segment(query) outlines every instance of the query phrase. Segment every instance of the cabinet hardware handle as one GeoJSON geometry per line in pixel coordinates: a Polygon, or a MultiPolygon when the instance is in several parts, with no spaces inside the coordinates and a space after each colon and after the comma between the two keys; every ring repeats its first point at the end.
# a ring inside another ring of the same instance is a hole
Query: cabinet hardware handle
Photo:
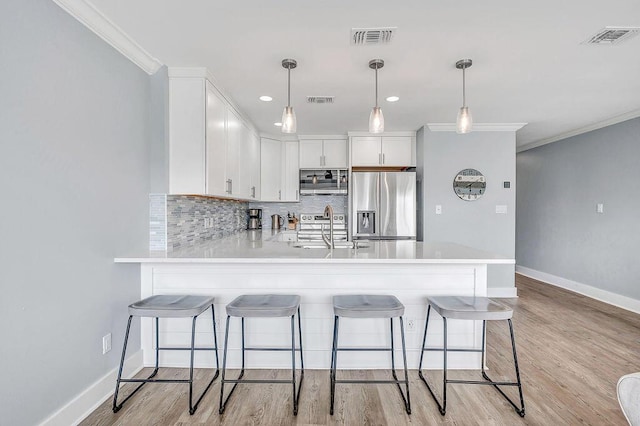
{"type": "Polygon", "coordinates": [[[281,190],[279,190],[278,193],[279,194],[278,199],[281,200],[281,190]]]}
{"type": "Polygon", "coordinates": [[[385,155],[386,154],[382,153],[382,163],[384,166],[385,162],[385,155]]]}
{"type": "Polygon", "coordinates": [[[382,161],[382,155],[383,154],[379,153],[379,164],[383,164],[382,161]]]}
{"type": "Polygon", "coordinates": [[[297,200],[299,199],[298,190],[297,188],[295,191],[295,199],[297,200]]]}
{"type": "Polygon", "coordinates": [[[252,198],[255,198],[255,186],[252,186],[252,198]]]}
{"type": "Polygon", "coordinates": [[[231,194],[231,181],[232,180],[228,179],[226,181],[227,188],[226,189],[226,193],[231,194]]]}

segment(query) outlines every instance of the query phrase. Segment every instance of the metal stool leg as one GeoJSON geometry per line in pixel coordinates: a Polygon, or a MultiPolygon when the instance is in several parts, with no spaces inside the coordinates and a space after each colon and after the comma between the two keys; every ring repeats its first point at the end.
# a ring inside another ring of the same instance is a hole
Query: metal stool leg
{"type": "Polygon", "coordinates": [[[405,402],[407,414],[411,414],[411,409],[409,388],[408,371],[407,365],[406,346],[404,325],[402,316],[400,316],[401,336],[402,340],[402,344],[404,367],[405,380],[406,392],[406,400],[405,402]]]}
{"type": "MultiPolygon", "coordinates": [[[[512,405],[515,410],[521,417],[525,417],[525,408],[522,389],[516,350],[512,320],[508,319],[512,349],[516,378],[516,382],[495,382],[487,375],[483,367],[482,374],[483,378],[487,381],[487,384],[493,385],[494,388],[512,405]],[[516,386],[518,387],[520,402],[520,408],[515,404],[512,399],[507,396],[500,388],[501,385],[510,386],[516,386]]],[[[484,339],[484,324],[483,326],[483,341],[484,339]]],[[[484,352],[483,354],[483,362],[484,360],[484,352]]]]}
{"type": "Polygon", "coordinates": [[[126,353],[127,346],[131,323],[133,316],[130,315],[127,323],[121,359],[114,395],[112,410],[115,414],[121,409],[125,402],[129,400],[138,390],[157,374],[159,367],[158,368],[159,363],[158,326],[158,318],[156,318],[156,362],[154,371],[145,379],[134,380],[140,383],[127,397],[118,404],[117,399],[121,382],[130,381],[135,379],[122,379],[122,375],[126,353]]]}
{"type": "Polygon", "coordinates": [[[334,329],[332,351],[332,360],[330,377],[331,379],[330,402],[330,415],[333,415],[334,411],[335,388],[336,382],[337,351],[339,319],[339,318],[336,314],[334,317],[334,329]]]}
{"type": "Polygon", "coordinates": [[[447,364],[446,347],[447,349],[447,329],[446,318],[443,318],[444,334],[444,346],[443,350],[444,356],[443,383],[443,404],[441,404],[422,372],[422,367],[424,352],[428,350],[426,347],[426,340],[429,321],[430,318],[431,304],[428,307],[424,334],[419,367],[419,378],[423,381],[436,404],[441,415],[445,415],[446,411],[446,402],[447,364]]]}

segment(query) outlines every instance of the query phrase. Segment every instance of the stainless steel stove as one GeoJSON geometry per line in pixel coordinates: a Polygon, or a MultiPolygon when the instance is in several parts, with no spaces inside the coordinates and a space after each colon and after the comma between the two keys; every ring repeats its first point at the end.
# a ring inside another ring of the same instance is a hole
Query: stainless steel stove
{"type": "MultiPolygon", "coordinates": [[[[324,231],[327,236],[329,235],[330,220],[321,213],[302,213],[300,216],[300,228],[298,232],[298,241],[307,241],[322,240],[322,227],[324,224],[324,231]]],[[[340,213],[335,213],[333,216],[334,228],[334,241],[347,241],[347,231],[346,214],[340,213]]]]}

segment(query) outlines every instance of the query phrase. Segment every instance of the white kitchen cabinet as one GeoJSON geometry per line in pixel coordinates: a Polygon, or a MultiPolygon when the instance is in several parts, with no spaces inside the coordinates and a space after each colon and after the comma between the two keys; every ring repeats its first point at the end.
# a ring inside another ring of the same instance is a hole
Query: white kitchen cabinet
{"type": "Polygon", "coordinates": [[[300,161],[299,168],[304,169],[332,168],[339,169],[347,169],[347,139],[301,139],[299,147],[300,151],[300,161]]]}
{"type": "Polygon", "coordinates": [[[169,193],[174,194],[206,194],[205,127],[205,93],[204,80],[196,79],[171,79],[169,89],[169,193]]]}
{"type": "Polygon", "coordinates": [[[196,194],[217,196],[245,200],[257,200],[260,192],[260,142],[249,125],[213,85],[205,77],[183,76],[171,76],[170,70],[169,92],[169,194],[196,194]]]}
{"type": "Polygon", "coordinates": [[[299,141],[283,141],[284,155],[284,160],[285,164],[283,169],[282,182],[283,193],[282,194],[282,201],[299,201],[299,141]]]}
{"type": "Polygon", "coordinates": [[[352,167],[404,167],[415,166],[414,139],[410,136],[352,136],[351,141],[352,167]]]}
{"type": "Polygon", "coordinates": [[[242,185],[240,181],[240,152],[242,140],[242,124],[240,118],[233,110],[228,108],[227,115],[226,172],[227,196],[233,196],[242,197],[242,185]]]}
{"type": "Polygon", "coordinates": [[[227,188],[226,181],[226,142],[227,138],[226,129],[226,121],[227,107],[224,101],[219,95],[211,83],[206,82],[206,130],[205,134],[206,146],[206,187],[204,193],[211,194],[226,195],[227,188]]]}
{"type": "Polygon", "coordinates": [[[299,201],[299,146],[298,141],[282,141],[277,139],[262,137],[261,142],[261,201],[273,201],[292,202],[299,201]]]}
{"type": "Polygon", "coordinates": [[[263,137],[261,140],[261,161],[260,165],[261,187],[261,201],[281,201],[282,197],[282,188],[281,184],[282,180],[283,167],[282,142],[279,140],[263,137]]]}
{"type": "Polygon", "coordinates": [[[249,171],[250,181],[250,200],[261,200],[261,142],[258,135],[249,130],[249,142],[248,161],[251,167],[249,171]]]}

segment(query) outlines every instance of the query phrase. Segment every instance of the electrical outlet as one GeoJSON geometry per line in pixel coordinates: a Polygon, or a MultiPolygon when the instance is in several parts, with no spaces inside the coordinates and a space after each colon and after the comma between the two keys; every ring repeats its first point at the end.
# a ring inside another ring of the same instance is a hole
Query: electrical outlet
{"type": "Polygon", "coordinates": [[[108,335],[103,336],[102,341],[102,351],[103,355],[107,353],[111,350],[112,346],[112,337],[111,333],[106,334],[108,335]]]}
{"type": "Polygon", "coordinates": [[[407,332],[415,332],[416,328],[416,320],[412,318],[408,318],[410,319],[407,319],[407,323],[406,328],[407,332]]]}

